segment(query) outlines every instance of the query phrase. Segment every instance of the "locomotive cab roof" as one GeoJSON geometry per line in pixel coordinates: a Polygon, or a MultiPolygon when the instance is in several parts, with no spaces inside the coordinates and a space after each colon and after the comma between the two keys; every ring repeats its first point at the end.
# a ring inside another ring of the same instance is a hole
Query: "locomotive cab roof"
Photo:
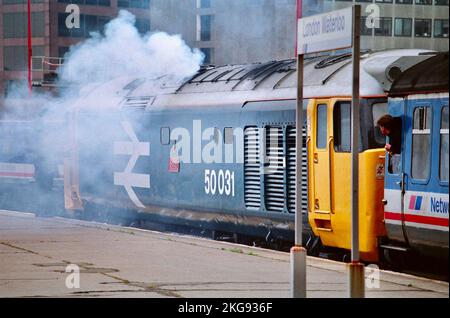
{"type": "Polygon", "coordinates": [[[435,54],[426,56],[424,60],[403,72],[399,73],[397,77],[394,79],[391,87],[389,93],[391,96],[432,92],[448,92],[449,88],[449,52],[440,52],[435,54]]]}

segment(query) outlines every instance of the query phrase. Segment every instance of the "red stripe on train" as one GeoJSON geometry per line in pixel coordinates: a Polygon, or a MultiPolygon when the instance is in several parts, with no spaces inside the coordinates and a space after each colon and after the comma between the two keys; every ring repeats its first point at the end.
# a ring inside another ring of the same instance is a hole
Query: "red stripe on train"
{"type": "Polygon", "coordinates": [[[0,170],[0,177],[25,177],[29,178],[34,177],[34,175],[33,173],[29,173],[13,172],[1,172],[0,170]]]}
{"type": "MultiPolygon", "coordinates": [[[[404,214],[404,221],[424,224],[440,226],[449,227],[449,219],[447,218],[441,218],[426,216],[408,214],[404,214]]],[[[399,213],[385,212],[384,214],[386,219],[393,220],[401,221],[402,220],[401,216],[403,216],[399,213]]]]}

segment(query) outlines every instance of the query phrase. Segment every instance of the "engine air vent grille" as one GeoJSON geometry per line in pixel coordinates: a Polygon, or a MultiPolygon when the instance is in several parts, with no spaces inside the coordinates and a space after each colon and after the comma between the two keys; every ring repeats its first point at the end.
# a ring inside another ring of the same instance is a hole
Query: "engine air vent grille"
{"type": "MultiPolygon", "coordinates": [[[[287,191],[287,207],[289,213],[295,213],[295,176],[296,168],[295,170],[296,152],[296,128],[291,126],[287,127],[287,167],[286,171],[287,191]]],[[[302,198],[301,203],[302,207],[302,211],[307,211],[307,160],[306,137],[306,130],[303,126],[302,133],[303,138],[302,143],[303,147],[302,151],[301,174],[302,198]]]]}
{"type": "Polygon", "coordinates": [[[266,161],[264,165],[265,171],[265,203],[267,211],[276,212],[283,212],[285,198],[284,187],[284,170],[285,166],[283,150],[283,131],[281,127],[269,126],[265,130],[265,134],[266,138],[265,142],[266,150],[266,161]]]}
{"type": "Polygon", "coordinates": [[[248,209],[260,210],[261,204],[261,194],[260,192],[261,188],[260,181],[261,183],[260,164],[260,133],[258,127],[246,127],[244,133],[244,192],[245,204],[248,209]]]}

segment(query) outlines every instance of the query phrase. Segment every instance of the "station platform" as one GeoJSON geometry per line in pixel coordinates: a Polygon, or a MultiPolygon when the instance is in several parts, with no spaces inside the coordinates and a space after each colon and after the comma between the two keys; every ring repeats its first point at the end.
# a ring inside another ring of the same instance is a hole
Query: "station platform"
{"type": "MultiPolygon", "coordinates": [[[[288,253],[199,238],[62,218],[41,218],[29,213],[23,213],[0,210],[0,297],[143,297],[158,298],[165,297],[276,298],[289,297],[290,257],[288,253]],[[76,264],[80,270],[79,288],[68,288],[66,284],[70,273],[66,272],[69,264],[76,264]]],[[[409,275],[380,270],[379,275],[379,288],[366,288],[366,297],[388,298],[401,297],[416,297],[449,298],[449,283],[409,275]]],[[[347,278],[346,265],[342,263],[308,256],[307,265],[307,296],[312,298],[323,297],[347,297],[347,278]]]]}

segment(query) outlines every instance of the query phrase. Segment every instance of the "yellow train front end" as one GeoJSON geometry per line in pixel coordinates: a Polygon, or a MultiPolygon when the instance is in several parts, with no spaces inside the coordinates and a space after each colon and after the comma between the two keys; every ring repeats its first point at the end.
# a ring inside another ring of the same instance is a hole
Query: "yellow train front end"
{"type": "MultiPolygon", "coordinates": [[[[310,224],[315,235],[319,236],[324,246],[347,250],[351,250],[351,158],[350,135],[350,114],[351,100],[347,98],[332,98],[330,99],[313,99],[309,101],[307,113],[308,127],[307,135],[308,159],[308,215],[310,224]]],[[[378,248],[378,238],[386,235],[383,220],[384,157],[385,152],[382,146],[383,139],[377,133],[375,124],[377,117],[385,111],[385,103],[383,99],[362,99],[361,104],[361,131],[359,161],[359,224],[360,252],[361,260],[367,262],[375,262],[379,261],[378,248]]]]}

